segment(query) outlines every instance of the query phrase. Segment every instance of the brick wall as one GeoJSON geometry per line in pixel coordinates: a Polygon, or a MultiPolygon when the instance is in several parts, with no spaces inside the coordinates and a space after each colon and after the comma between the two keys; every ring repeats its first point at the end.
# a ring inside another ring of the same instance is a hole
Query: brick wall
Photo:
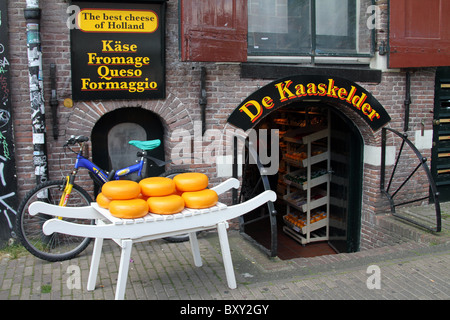
{"type": "MultiPolygon", "coordinates": [[[[166,131],[166,153],[170,156],[170,150],[179,142],[170,140],[172,132],[176,129],[185,129],[193,134],[195,122],[202,120],[198,101],[200,90],[200,67],[207,67],[206,87],[208,104],[207,109],[206,128],[224,130],[231,128],[226,122],[227,117],[242,100],[269,81],[240,78],[240,65],[231,63],[196,63],[180,62],[178,38],[178,0],[168,0],[166,27],[166,78],[167,98],[163,100],[103,101],[93,101],[77,102],[71,110],[62,106],[62,100],[71,96],[70,39],[66,23],[68,0],[53,0],[39,2],[42,10],[41,30],[44,70],[49,171],[49,179],[56,179],[69,170],[75,161],[72,155],[63,153],[62,144],[72,134],[89,136],[94,125],[104,114],[118,108],[139,106],[159,115],[166,131]],[[50,63],[57,63],[57,87],[60,104],[58,108],[59,131],[57,140],[53,140],[51,113],[48,102],[50,96],[49,71],[50,63]]],[[[12,91],[17,169],[20,197],[35,184],[32,159],[32,138],[29,96],[25,20],[22,13],[26,5],[24,0],[9,1],[11,68],[13,76],[12,91]]],[[[386,212],[389,204],[379,191],[380,169],[378,165],[365,164],[363,182],[362,249],[379,245],[376,215],[386,212]]],[[[381,84],[360,83],[360,85],[373,94],[391,115],[392,119],[389,127],[402,131],[404,118],[405,71],[383,72],[381,84]]],[[[410,133],[421,129],[423,119],[426,130],[431,130],[434,93],[434,69],[413,70],[411,77],[411,91],[412,97],[410,125],[410,133]]],[[[346,109],[336,106],[356,123],[366,145],[381,147],[381,133],[372,131],[361,119],[346,109]]],[[[386,40],[387,32],[387,1],[377,1],[382,10],[381,29],[376,32],[378,41],[386,40]]],[[[201,163],[192,166],[197,170],[207,172],[215,183],[221,179],[215,177],[215,164],[201,163]]],[[[411,163],[406,162],[399,170],[402,175],[406,175],[411,163]]],[[[417,190],[420,183],[416,181],[404,194],[411,195],[411,190],[417,190]]],[[[388,145],[399,147],[399,142],[388,136],[388,145]]],[[[80,181],[81,185],[89,182],[85,175],[80,181]]],[[[424,150],[424,156],[430,156],[430,150],[424,150]]]]}

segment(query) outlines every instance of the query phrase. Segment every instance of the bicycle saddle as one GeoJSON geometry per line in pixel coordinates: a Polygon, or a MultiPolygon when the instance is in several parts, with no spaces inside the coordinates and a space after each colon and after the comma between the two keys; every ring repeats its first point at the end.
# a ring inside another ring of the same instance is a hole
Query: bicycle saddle
{"type": "Polygon", "coordinates": [[[154,149],[159,146],[160,146],[161,142],[159,139],[155,139],[155,140],[144,141],[134,140],[129,141],[129,144],[134,146],[142,150],[147,151],[154,149]]]}

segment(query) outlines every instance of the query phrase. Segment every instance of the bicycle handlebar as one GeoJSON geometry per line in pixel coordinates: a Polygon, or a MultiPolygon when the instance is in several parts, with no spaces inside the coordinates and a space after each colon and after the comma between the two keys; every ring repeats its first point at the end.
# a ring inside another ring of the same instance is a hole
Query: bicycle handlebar
{"type": "Polygon", "coordinates": [[[89,141],[89,138],[84,136],[74,136],[72,135],[66,142],[64,145],[64,146],[75,145],[76,143],[80,143],[89,141]]]}

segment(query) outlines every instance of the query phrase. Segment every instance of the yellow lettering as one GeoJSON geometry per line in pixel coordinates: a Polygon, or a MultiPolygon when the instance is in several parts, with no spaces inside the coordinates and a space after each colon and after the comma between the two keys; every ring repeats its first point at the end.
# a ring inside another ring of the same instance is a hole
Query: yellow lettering
{"type": "Polygon", "coordinates": [[[289,100],[287,99],[292,99],[296,97],[292,92],[288,89],[292,82],[291,80],[288,80],[283,83],[285,84],[281,83],[275,84],[279,92],[280,96],[280,102],[283,102],[289,100]],[[286,95],[287,93],[288,97],[286,97],[286,95]]]}
{"type": "Polygon", "coordinates": [[[262,108],[260,104],[256,101],[255,100],[251,100],[244,104],[239,110],[242,112],[246,113],[250,118],[251,122],[254,122],[261,116],[262,112],[262,108]],[[248,109],[252,106],[256,109],[256,113],[255,113],[248,109]]]}
{"type": "Polygon", "coordinates": [[[327,88],[326,85],[327,84],[321,83],[318,86],[318,94],[319,96],[323,96],[326,95],[327,88]]]}
{"type": "Polygon", "coordinates": [[[345,100],[345,99],[347,95],[347,90],[344,88],[340,88],[338,91],[338,96],[341,100],[345,100]]]}
{"type": "Polygon", "coordinates": [[[354,96],[352,100],[352,105],[359,109],[361,109],[361,105],[363,104],[367,97],[365,93],[362,93],[361,97],[357,96],[354,96]]]}
{"type": "Polygon", "coordinates": [[[308,90],[307,91],[308,95],[317,95],[317,89],[315,84],[313,83],[309,83],[307,86],[308,90]]]}
{"type": "Polygon", "coordinates": [[[356,92],[356,88],[353,86],[352,85],[350,92],[347,97],[346,101],[349,103],[351,103],[352,100],[356,92]]]}
{"type": "Polygon", "coordinates": [[[366,103],[361,107],[361,110],[364,115],[368,115],[372,112],[372,108],[370,104],[366,103]]]}
{"type": "Polygon", "coordinates": [[[82,90],[86,90],[88,89],[88,85],[90,81],[90,79],[86,78],[81,78],[82,84],[82,90]]]}
{"type": "Polygon", "coordinates": [[[298,97],[306,96],[305,88],[304,85],[300,84],[299,84],[295,86],[297,98],[298,97]]]}
{"type": "Polygon", "coordinates": [[[380,119],[380,115],[375,111],[377,110],[372,110],[372,112],[368,115],[368,119],[369,117],[370,121],[373,121],[374,118],[380,119]]]}
{"type": "Polygon", "coordinates": [[[95,53],[87,53],[88,57],[88,64],[95,64],[95,61],[94,63],[95,57],[98,55],[95,53]]]}
{"type": "Polygon", "coordinates": [[[329,79],[329,83],[328,87],[327,96],[330,97],[337,98],[336,89],[337,91],[338,87],[334,86],[334,79],[329,79]]]}
{"type": "Polygon", "coordinates": [[[103,43],[102,50],[103,52],[107,51],[108,52],[114,51],[111,45],[111,42],[112,44],[113,40],[102,40],[102,45],[103,43]]]}
{"type": "Polygon", "coordinates": [[[265,108],[269,109],[273,108],[274,104],[273,99],[271,97],[267,96],[263,98],[262,103],[265,108]]]}

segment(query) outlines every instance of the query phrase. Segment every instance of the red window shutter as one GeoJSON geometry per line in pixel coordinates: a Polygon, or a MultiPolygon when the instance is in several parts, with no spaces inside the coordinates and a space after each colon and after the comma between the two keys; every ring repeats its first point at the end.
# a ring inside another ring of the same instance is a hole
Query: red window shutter
{"type": "Polygon", "coordinates": [[[450,65],[450,0],[390,0],[390,32],[389,41],[390,47],[389,64],[390,68],[417,67],[446,66],[450,65]]]}
{"type": "Polygon", "coordinates": [[[244,62],[247,58],[247,0],[181,0],[181,26],[180,30],[181,46],[181,57],[183,61],[202,61],[225,62],[244,62]]]}

